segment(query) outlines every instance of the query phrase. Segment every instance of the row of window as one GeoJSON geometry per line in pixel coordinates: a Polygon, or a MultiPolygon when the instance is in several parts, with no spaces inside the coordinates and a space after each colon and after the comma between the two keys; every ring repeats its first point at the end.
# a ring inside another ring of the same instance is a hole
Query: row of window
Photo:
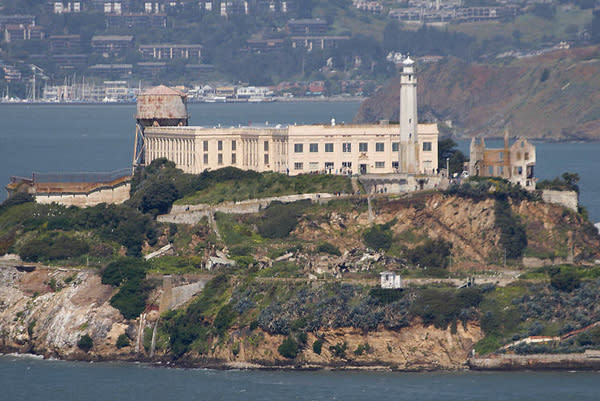
{"type": "MultiPolygon", "coordinates": [[[[223,165],[223,155],[224,154],[221,153],[217,154],[217,164],[219,165],[223,165]]],[[[204,165],[209,163],[209,155],[208,153],[204,153],[203,157],[203,161],[204,165]]],[[[236,153],[232,153],[231,156],[231,164],[236,164],[237,160],[236,153]]],[[[269,156],[268,154],[264,154],[264,164],[267,165],[269,164],[269,156]]]]}
{"type": "MultiPolygon", "coordinates": [[[[307,170],[313,171],[320,170],[320,162],[308,162],[309,169],[307,170]]],[[[335,168],[334,162],[324,162],[324,169],[329,172],[335,168]]],[[[294,170],[299,171],[304,170],[304,162],[294,162],[294,170]]],[[[375,169],[381,169],[385,168],[385,161],[375,161],[375,169]]],[[[352,162],[342,162],[341,169],[352,169],[352,162]]],[[[398,169],[399,163],[397,162],[392,162],[392,168],[398,169]]]]}
{"type": "MultiPolygon", "coordinates": [[[[319,143],[309,143],[309,153],[319,153],[319,143]]],[[[346,143],[342,143],[342,152],[347,153],[352,152],[352,143],[344,142],[346,143]]],[[[375,152],[385,152],[385,143],[381,142],[377,142],[375,145],[375,152]]],[[[330,153],[334,151],[334,143],[324,143],[324,150],[326,153],[330,153]]],[[[294,153],[304,153],[304,147],[302,143],[294,144],[294,153]]],[[[360,142],[362,143],[358,143],[358,148],[359,152],[368,152],[368,143],[360,142]]],[[[432,142],[423,142],[423,151],[432,151],[432,142]]],[[[392,142],[392,152],[399,152],[399,142],[392,142]]]]}
{"type": "MultiPolygon", "coordinates": [[[[319,143],[311,143],[309,146],[309,153],[319,153],[319,143]]],[[[345,142],[347,143],[342,143],[342,152],[348,153],[352,151],[352,143],[345,142]]],[[[375,145],[375,152],[385,152],[385,143],[381,142],[377,142],[375,145]]],[[[324,151],[331,154],[334,150],[334,143],[324,143],[324,151]]],[[[299,143],[294,145],[294,153],[304,153],[304,144],[299,143]]],[[[359,152],[368,152],[368,143],[362,142],[358,144],[359,152]]],[[[423,142],[423,151],[432,151],[432,142],[423,142]]],[[[209,140],[203,140],[203,152],[209,152],[209,140]]],[[[392,151],[396,153],[399,149],[399,142],[392,142],[392,151]]],[[[217,151],[223,151],[223,140],[217,140],[217,151]]],[[[237,145],[236,140],[231,140],[231,151],[237,151],[237,145]]],[[[265,152],[269,151],[269,141],[264,141],[263,148],[265,152]]],[[[500,154],[500,160],[502,160],[502,154],[500,154]]],[[[528,154],[526,154],[526,161],[528,158],[528,154]]]]}
{"type": "MultiPolygon", "coordinates": [[[[209,148],[209,141],[204,139],[203,144],[203,150],[204,152],[208,152],[209,148]]],[[[223,151],[223,141],[218,139],[217,144],[217,150],[219,151],[223,151]]],[[[237,144],[236,140],[232,140],[231,143],[231,150],[236,152],[237,148],[237,144]]],[[[269,151],[269,141],[264,141],[263,145],[264,151],[269,151]]]]}

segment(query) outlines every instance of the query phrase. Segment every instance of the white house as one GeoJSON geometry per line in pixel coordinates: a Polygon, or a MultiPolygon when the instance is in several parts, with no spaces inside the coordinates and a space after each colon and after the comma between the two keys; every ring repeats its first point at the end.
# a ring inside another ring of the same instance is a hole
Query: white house
{"type": "Polygon", "coordinates": [[[380,273],[380,282],[381,288],[386,289],[398,289],[402,288],[401,276],[393,272],[387,271],[383,271],[385,272],[380,273]]]}

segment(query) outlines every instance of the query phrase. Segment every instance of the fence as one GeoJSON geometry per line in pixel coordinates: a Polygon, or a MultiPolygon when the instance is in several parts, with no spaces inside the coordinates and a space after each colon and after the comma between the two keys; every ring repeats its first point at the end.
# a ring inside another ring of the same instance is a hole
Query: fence
{"type": "Polygon", "coordinates": [[[42,173],[34,172],[32,175],[32,179],[34,183],[106,183],[114,181],[120,178],[130,176],[132,171],[130,167],[108,172],[83,172],[61,173],[42,173]]]}

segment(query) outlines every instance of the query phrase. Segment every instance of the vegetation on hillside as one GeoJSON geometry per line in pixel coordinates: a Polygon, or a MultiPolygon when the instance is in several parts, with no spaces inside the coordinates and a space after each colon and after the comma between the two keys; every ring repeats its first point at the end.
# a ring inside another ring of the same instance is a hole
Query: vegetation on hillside
{"type": "MultiPolygon", "coordinates": [[[[600,87],[597,63],[592,62],[598,57],[598,47],[573,48],[525,58],[516,59],[508,58],[503,63],[487,62],[471,64],[452,57],[435,64],[419,66],[419,79],[421,83],[418,94],[420,117],[423,121],[452,121],[452,135],[464,137],[480,136],[489,137],[500,137],[508,125],[511,135],[548,140],[593,140],[600,137],[598,126],[600,116],[599,109],[585,100],[594,97],[600,87]]],[[[356,122],[373,122],[383,119],[398,120],[398,98],[399,80],[390,80],[388,85],[371,98],[363,102],[355,118],[356,122]]]]}
{"type": "Polygon", "coordinates": [[[536,182],[536,189],[540,190],[547,189],[551,190],[568,191],[574,191],[579,193],[579,188],[578,183],[580,179],[578,173],[564,172],[561,177],[558,177],[552,180],[544,180],[536,182]]]}

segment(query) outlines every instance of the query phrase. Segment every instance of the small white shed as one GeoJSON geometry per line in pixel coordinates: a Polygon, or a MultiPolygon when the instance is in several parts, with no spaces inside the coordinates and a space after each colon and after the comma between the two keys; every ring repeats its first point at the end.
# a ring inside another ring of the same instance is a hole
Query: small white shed
{"type": "Polygon", "coordinates": [[[385,271],[380,274],[381,278],[380,280],[381,288],[386,289],[397,289],[402,288],[401,277],[400,275],[390,271],[385,271]]]}

